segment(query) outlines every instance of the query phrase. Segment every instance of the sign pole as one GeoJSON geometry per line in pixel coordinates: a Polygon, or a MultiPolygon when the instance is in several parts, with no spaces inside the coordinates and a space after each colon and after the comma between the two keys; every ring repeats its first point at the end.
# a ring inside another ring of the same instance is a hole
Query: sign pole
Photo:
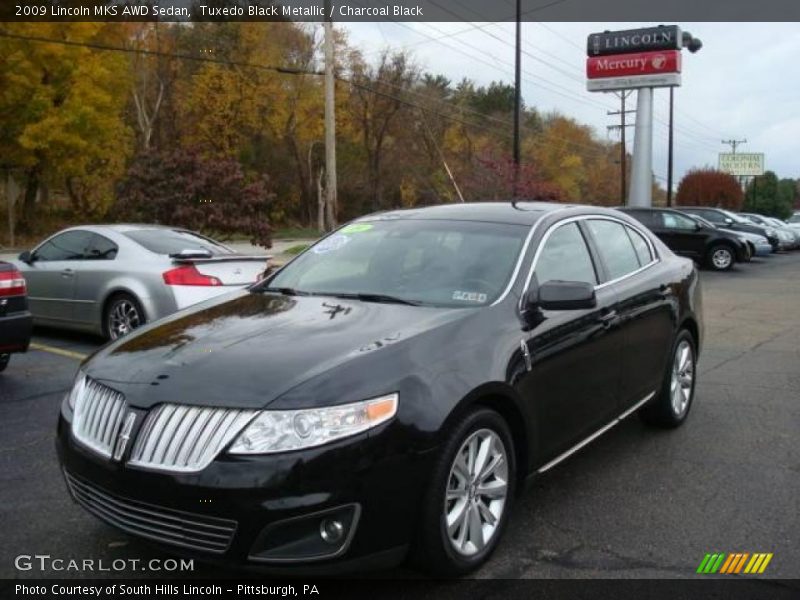
{"type": "Polygon", "coordinates": [[[637,116],[635,124],[634,150],[632,163],[630,187],[627,206],[652,207],[652,143],[653,121],[653,88],[640,88],[637,93],[637,116]]]}
{"type": "Polygon", "coordinates": [[[673,175],[674,129],[674,87],[670,87],[669,92],[670,96],[669,101],[669,125],[668,148],[668,172],[667,176],[668,180],[667,185],[667,206],[672,207],[672,197],[673,175]]]}
{"type": "Polygon", "coordinates": [[[515,89],[514,110],[513,133],[513,187],[512,194],[515,201],[518,197],[519,191],[520,157],[520,130],[521,108],[521,35],[521,0],[516,0],[516,34],[515,57],[515,89]]]}

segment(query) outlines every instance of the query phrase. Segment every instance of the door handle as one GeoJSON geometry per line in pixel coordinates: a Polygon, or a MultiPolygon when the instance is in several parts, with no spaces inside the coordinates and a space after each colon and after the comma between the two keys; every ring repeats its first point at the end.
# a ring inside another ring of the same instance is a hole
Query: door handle
{"type": "Polygon", "coordinates": [[[616,310],[610,310],[606,312],[598,317],[598,321],[606,328],[609,328],[612,324],[618,320],[618,314],[616,310]]]}
{"type": "Polygon", "coordinates": [[[74,276],[74,270],[68,268],[61,271],[61,276],[64,278],[70,278],[74,276]]]}

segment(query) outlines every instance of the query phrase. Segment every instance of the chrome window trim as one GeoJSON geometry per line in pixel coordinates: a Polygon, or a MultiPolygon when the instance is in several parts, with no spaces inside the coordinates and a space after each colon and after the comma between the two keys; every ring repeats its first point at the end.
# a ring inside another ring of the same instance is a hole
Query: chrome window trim
{"type": "MultiPolygon", "coordinates": [[[[536,267],[542,251],[550,236],[560,227],[572,223],[587,220],[608,220],[628,227],[641,234],[649,247],[652,258],[651,262],[622,276],[606,282],[596,284],[594,288],[596,291],[634,276],[650,268],[661,260],[651,239],[641,228],[611,215],[599,214],[585,214],[567,218],[552,224],[545,232],[534,255],[518,304],[519,310],[523,311],[523,300],[529,288],[536,267]]],[[[587,250],[591,251],[587,243],[587,250]]]]}
{"type": "Polygon", "coordinates": [[[495,306],[504,300],[510,292],[517,279],[529,247],[531,241],[536,230],[542,219],[541,218],[532,225],[521,250],[513,272],[506,287],[499,297],[488,306],[495,306]]]}

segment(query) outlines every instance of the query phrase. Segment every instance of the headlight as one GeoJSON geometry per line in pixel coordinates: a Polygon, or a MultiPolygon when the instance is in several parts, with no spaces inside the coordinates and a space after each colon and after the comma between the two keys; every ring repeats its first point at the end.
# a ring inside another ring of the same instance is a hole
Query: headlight
{"type": "Polygon", "coordinates": [[[291,451],[318,446],[365,431],[389,420],[396,414],[399,396],[396,392],[388,395],[356,403],[311,409],[278,411],[263,410],[236,439],[229,451],[233,454],[265,454],[291,451]]]}
{"type": "Polygon", "coordinates": [[[67,400],[69,408],[72,412],[75,410],[76,401],[82,392],[85,384],[85,375],[80,369],[74,379],[72,387],[68,393],[67,400]]]}

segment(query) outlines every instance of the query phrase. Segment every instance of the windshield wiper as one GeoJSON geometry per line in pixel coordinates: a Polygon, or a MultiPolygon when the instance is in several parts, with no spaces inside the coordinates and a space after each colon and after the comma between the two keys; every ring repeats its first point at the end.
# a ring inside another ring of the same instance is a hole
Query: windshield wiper
{"type": "Polygon", "coordinates": [[[268,292],[276,292],[288,296],[306,296],[313,295],[309,292],[302,291],[294,288],[288,287],[263,287],[253,291],[268,292]]]}
{"type": "Polygon", "coordinates": [[[421,306],[423,303],[417,301],[409,300],[390,295],[374,293],[331,293],[324,295],[329,295],[335,297],[347,299],[355,299],[367,302],[372,302],[389,303],[416,306],[421,306]]]}

